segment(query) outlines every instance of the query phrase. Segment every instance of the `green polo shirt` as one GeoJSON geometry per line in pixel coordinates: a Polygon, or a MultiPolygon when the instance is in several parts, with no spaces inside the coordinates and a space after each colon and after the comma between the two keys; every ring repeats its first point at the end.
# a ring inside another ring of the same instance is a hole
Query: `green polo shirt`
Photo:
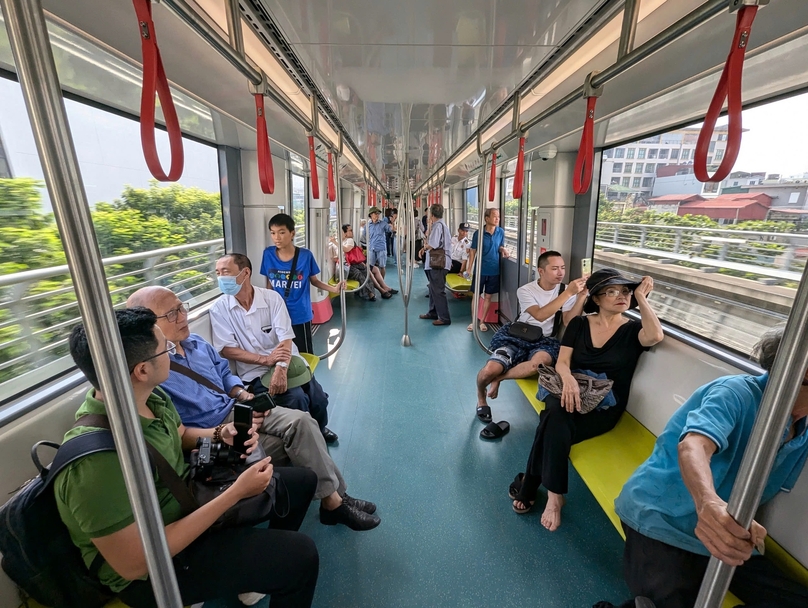
{"type": "MultiPolygon", "coordinates": [[[[134,516],[126,490],[118,456],[116,452],[103,452],[87,456],[68,466],[54,481],[54,489],[58,510],[75,544],[80,550],[88,568],[99,552],[90,539],[107,536],[121,530],[134,522],[134,516]]],[[[181,476],[186,476],[188,467],[183,458],[180,435],[177,430],[181,420],[170,398],[152,394],[146,403],[156,417],[152,419],[140,417],[142,431],[145,439],[159,451],[181,476]]],[[[168,525],[181,517],[180,505],[155,475],[155,485],[164,523],[168,525]]],[[[99,572],[100,581],[117,593],[131,582],[118,575],[105,561],[99,572]]],[[[87,414],[106,414],[105,405],[94,397],[94,389],[90,389],[85,401],[76,414],[76,419],[87,414]]],[[[97,428],[83,426],[72,429],[65,434],[64,441],[97,428]]]]}

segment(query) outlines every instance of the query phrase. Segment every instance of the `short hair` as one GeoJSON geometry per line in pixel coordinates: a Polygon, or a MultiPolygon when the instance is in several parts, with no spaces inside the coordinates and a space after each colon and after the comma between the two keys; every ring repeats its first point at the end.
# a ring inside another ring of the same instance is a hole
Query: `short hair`
{"type": "Polygon", "coordinates": [[[752,353],[754,358],[756,358],[761,367],[766,371],[771,371],[775,358],[783,337],[785,326],[784,324],[778,324],[765,332],[754,347],[752,353]]]}
{"type": "Polygon", "coordinates": [[[392,213],[394,214],[398,214],[398,208],[394,208],[396,207],[392,208],[392,213]]]}
{"type": "Polygon", "coordinates": [[[488,218],[494,211],[498,211],[500,210],[496,207],[490,207],[485,210],[484,214],[484,218],[488,218]]]}
{"type": "Polygon", "coordinates": [[[558,251],[550,250],[543,253],[538,257],[537,264],[538,268],[544,269],[549,263],[549,259],[552,257],[563,257],[558,251]]]}
{"type": "Polygon", "coordinates": [[[343,233],[346,233],[349,228],[352,228],[351,224],[343,224],[341,228],[343,233]]]}
{"type": "Polygon", "coordinates": [[[438,219],[442,219],[444,212],[444,206],[438,203],[436,203],[430,206],[430,214],[434,217],[438,219]]]}
{"type": "MultiPolygon", "coordinates": [[[[137,365],[153,355],[158,346],[158,341],[154,333],[157,318],[154,312],[144,307],[134,307],[115,311],[118,328],[123,345],[127,366],[130,372],[137,365]]],[[[97,372],[92,358],[84,325],[80,323],[72,331],[69,338],[69,348],[71,356],[76,364],[94,388],[100,388],[97,372]]]]}
{"type": "Polygon", "coordinates": [[[244,254],[240,253],[229,253],[221,257],[224,258],[230,258],[233,262],[239,269],[239,271],[243,270],[244,268],[248,268],[252,274],[253,267],[250,260],[248,256],[244,254]]]}
{"type": "Polygon", "coordinates": [[[289,215],[284,213],[280,213],[275,215],[269,220],[268,225],[268,229],[270,230],[274,227],[284,227],[291,232],[295,232],[295,224],[294,219],[289,215]]]}

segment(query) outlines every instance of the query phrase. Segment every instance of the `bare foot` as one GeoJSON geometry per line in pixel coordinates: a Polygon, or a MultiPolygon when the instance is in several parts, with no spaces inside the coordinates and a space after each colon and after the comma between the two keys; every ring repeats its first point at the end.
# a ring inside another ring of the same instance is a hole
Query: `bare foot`
{"type": "Polygon", "coordinates": [[[490,383],[487,396],[492,399],[496,399],[498,396],[498,391],[500,384],[500,380],[495,380],[490,383]]]}
{"type": "Polygon", "coordinates": [[[561,510],[565,503],[563,495],[553,493],[548,491],[548,500],[544,511],[541,517],[541,522],[543,526],[551,532],[556,530],[561,525],[561,510]]]}
{"type": "Polygon", "coordinates": [[[519,514],[524,514],[530,511],[535,502],[536,501],[529,501],[526,503],[522,501],[518,500],[513,500],[513,511],[519,514]]]}

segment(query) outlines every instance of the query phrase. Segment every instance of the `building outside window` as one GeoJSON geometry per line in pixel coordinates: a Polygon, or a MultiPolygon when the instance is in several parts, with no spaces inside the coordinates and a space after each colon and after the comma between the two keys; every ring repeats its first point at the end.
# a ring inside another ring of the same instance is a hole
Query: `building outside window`
{"type": "Polygon", "coordinates": [[[632,173],[633,171],[633,163],[626,163],[625,166],[624,173],[632,173]]]}
{"type": "Polygon", "coordinates": [[[670,153],[670,158],[673,160],[677,160],[679,157],[679,149],[672,149],[670,153]]]}
{"type": "Polygon", "coordinates": [[[615,151],[615,158],[624,158],[625,154],[625,149],[623,148],[617,148],[615,151]]]}
{"type": "Polygon", "coordinates": [[[639,177],[635,177],[634,179],[633,177],[633,182],[632,187],[635,188],[639,188],[641,183],[641,178],[639,177]]]}
{"type": "Polygon", "coordinates": [[[657,158],[658,150],[658,149],[653,148],[648,150],[648,157],[649,159],[653,159],[657,158]]]}
{"type": "Polygon", "coordinates": [[[640,159],[645,159],[646,157],[646,148],[639,148],[638,151],[637,158],[640,159]]]}
{"type": "Polygon", "coordinates": [[[642,187],[644,188],[648,188],[652,187],[654,178],[650,177],[647,177],[642,179],[642,187]]]}
{"type": "Polygon", "coordinates": [[[669,150],[667,149],[660,149],[659,152],[659,159],[666,159],[668,158],[669,150]]]}
{"type": "Polygon", "coordinates": [[[635,158],[635,149],[633,148],[628,148],[626,153],[626,157],[627,159],[631,159],[635,158]]]}
{"type": "Polygon", "coordinates": [[[647,163],[646,165],[645,163],[645,168],[644,173],[654,173],[655,171],[655,164],[653,163],[647,163]]]}
{"type": "Polygon", "coordinates": [[[691,150],[689,149],[684,149],[683,151],[682,149],[681,159],[684,160],[689,160],[691,150]]]}
{"type": "Polygon", "coordinates": [[[622,180],[622,186],[627,187],[629,187],[631,178],[629,177],[624,177],[622,180]]]}
{"type": "Polygon", "coordinates": [[[616,173],[622,173],[623,171],[623,163],[614,163],[613,168],[613,172],[616,173]]]}

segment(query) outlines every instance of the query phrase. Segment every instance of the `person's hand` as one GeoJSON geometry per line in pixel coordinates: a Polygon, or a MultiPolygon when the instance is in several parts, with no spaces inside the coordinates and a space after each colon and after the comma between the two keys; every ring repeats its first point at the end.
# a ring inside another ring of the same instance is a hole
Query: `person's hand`
{"type": "Polygon", "coordinates": [[[586,290],[586,279],[582,277],[574,280],[569,283],[565,289],[565,293],[571,297],[579,294],[586,290]]]}
{"type": "Polygon", "coordinates": [[[571,374],[570,375],[562,377],[563,385],[561,400],[562,407],[570,413],[581,410],[580,389],[577,382],[571,374]]]}
{"type": "Polygon", "coordinates": [[[239,500],[258,495],[267,488],[272,478],[274,468],[271,462],[271,457],[268,457],[254,464],[242,473],[228,490],[236,493],[239,500]]]}
{"type": "Polygon", "coordinates": [[[259,412],[253,411],[252,414],[253,426],[257,428],[261,427],[266,416],[271,413],[271,409],[264,412],[259,412]]]}
{"type": "Polygon", "coordinates": [[[634,295],[639,299],[645,299],[649,293],[653,290],[654,284],[653,278],[649,276],[644,276],[640,284],[634,291],[634,295]]]}
{"type": "Polygon", "coordinates": [[[287,369],[282,367],[276,366],[273,373],[269,388],[269,394],[273,396],[285,393],[287,390],[288,381],[287,376],[287,369]]]}
{"type": "Polygon", "coordinates": [[[740,566],[750,557],[756,542],[762,542],[766,535],[766,530],[759,524],[753,521],[750,532],[743,528],[727,511],[727,503],[716,497],[697,506],[698,522],[695,529],[695,533],[711,554],[725,563],[735,567],[740,566]]]}
{"type": "Polygon", "coordinates": [[[245,390],[241,393],[240,393],[237,400],[240,402],[246,402],[250,401],[254,399],[254,394],[245,390]]]}
{"type": "Polygon", "coordinates": [[[503,258],[508,259],[510,256],[509,252],[505,247],[501,248],[501,253],[503,258]]]}
{"type": "MultiPolygon", "coordinates": [[[[246,449],[244,454],[242,454],[242,458],[246,458],[246,454],[250,454],[253,450],[259,438],[258,433],[258,428],[256,425],[255,420],[253,420],[253,427],[248,430],[249,438],[244,443],[246,449]]],[[[237,429],[234,423],[229,423],[223,427],[221,433],[222,441],[228,445],[233,446],[235,438],[237,434],[237,429]]]]}
{"type": "Polygon", "coordinates": [[[336,286],[337,288],[336,294],[337,293],[346,289],[347,282],[346,281],[342,281],[336,286]]]}
{"type": "Polygon", "coordinates": [[[270,354],[263,357],[264,361],[261,363],[268,367],[275,364],[280,361],[288,361],[291,357],[291,347],[283,344],[275,348],[270,354]]]}

